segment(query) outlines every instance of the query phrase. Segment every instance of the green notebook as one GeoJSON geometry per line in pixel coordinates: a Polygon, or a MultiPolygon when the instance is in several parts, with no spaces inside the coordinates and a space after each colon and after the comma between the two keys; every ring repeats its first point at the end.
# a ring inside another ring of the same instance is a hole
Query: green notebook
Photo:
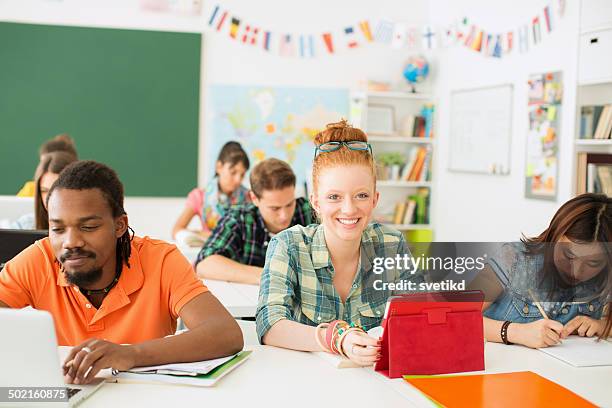
{"type": "Polygon", "coordinates": [[[239,353],[234,357],[228,361],[212,370],[206,374],[202,374],[193,376],[151,373],[152,372],[121,372],[113,378],[118,382],[145,383],[158,383],[207,387],[213,386],[218,381],[245,361],[251,355],[252,351],[246,350],[239,353]]]}

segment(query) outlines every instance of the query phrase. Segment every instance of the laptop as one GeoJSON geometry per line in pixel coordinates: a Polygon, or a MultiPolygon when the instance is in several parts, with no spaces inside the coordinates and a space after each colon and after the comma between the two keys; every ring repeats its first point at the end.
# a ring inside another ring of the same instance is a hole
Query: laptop
{"type": "Polygon", "coordinates": [[[33,394],[38,390],[41,396],[39,387],[52,387],[52,393],[44,391],[50,399],[40,400],[32,400],[16,403],[15,401],[6,403],[9,399],[7,394],[2,396],[0,406],[36,406],[47,405],[51,402],[50,406],[74,407],[83,401],[104,384],[104,380],[96,378],[95,383],[88,385],[81,385],[65,384],[59,356],[53,320],[51,314],[45,311],[0,308],[0,325],[2,332],[0,339],[0,388],[8,391],[7,387],[14,387],[19,388],[16,392],[27,395],[27,391],[21,391],[26,387],[35,387],[30,389],[33,394]]]}
{"type": "Polygon", "coordinates": [[[48,230],[24,230],[4,229],[0,229],[0,269],[1,271],[6,263],[18,254],[36,241],[45,238],[48,234],[48,230]]]}

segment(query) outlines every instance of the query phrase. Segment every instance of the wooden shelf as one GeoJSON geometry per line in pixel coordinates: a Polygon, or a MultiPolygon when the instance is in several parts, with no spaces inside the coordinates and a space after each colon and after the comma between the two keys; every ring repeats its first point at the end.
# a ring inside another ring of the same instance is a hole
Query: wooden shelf
{"type": "Polygon", "coordinates": [[[377,182],[377,186],[382,187],[409,187],[413,188],[424,187],[431,187],[431,182],[417,182],[411,181],[391,180],[382,180],[377,182]]]}
{"type": "Polygon", "coordinates": [[[612,139],[577,139],[576,141],[575,139],[575,144],[579,146],[612,146],[612,139]]]}
{"type": "Polygon", "coordinates": [[[578,83],[578,86],[588,86],[601,85],[612,84],[612,76],[609,77],[584,80],[578,83]]]}
{"type": "Polygon", "coordinates": [[[373,142],[396,143],[412,143],[429,144],[433,143],[433,139],[429,138],[410,137],[398,136],[393,135],[389,136],[371,135],[373,136],[368,136],[368,141],[373,142]]]}
{"type": "Polygon", "coordinates": [[[399,230],[407,230],[426,229],[433,229],[431,225],[429,224],[394,224],[382,223],[385,225],[392,228],[399,230]]]}
{"type": "Polygon", "coordinates": [[[387,98],[404,99],[427,100],[431,100],[432,98],[431,94],[416,93],[396,91],[381,92],[377,91],[370,91],[366,92],[367,96],[373,98],[387,98]]]}

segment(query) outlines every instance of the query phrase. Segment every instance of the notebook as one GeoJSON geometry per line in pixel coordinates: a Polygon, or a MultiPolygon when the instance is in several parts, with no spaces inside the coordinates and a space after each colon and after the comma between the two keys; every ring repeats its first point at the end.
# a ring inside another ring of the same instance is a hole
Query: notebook
{"type": "MultiPolygon", "coordinates": [[[[117,373],[115,377],[117,382],[148,383],[158,383],[207,387],[215,385],[219,380],[244,362],[250,355],[252,351],[246,350],[230,357],[224,363],[218,364],[212,369],[205,374],[199,374],[193,371],[188,371],[193,369],[193,365],[189,364],[172,364],[161,366],[139,368],[117,373]],[[170,366],[175,369],[160,368],[170,366]],[[177,371],[176,368],[182,368],[177,371]]],[[[196,363],[198,370],[202,371],[210,366],[210,361],[216,361],[224,359],[218,359],[196,363]]]]}
{"type": "Polygon", "coordinates": [[[612,366],[612,343],[604,340],[598,342],[596,338],[588,338],[577,336],[570,336],[557,345],[545,348],[540,348],[539,350],[571,365],[578,367],[607,366],[612,366]]]}
{"type": "Polygon", "coordinates": [[[539,375],[529,371],[520,372],[493,374],[471,375],[427,376],[404,376],[405,381],[418,389],[440,407],[467,408],[489,407],[504,408],[556,407],[589,408],[596,406],[573,392],[539,375]]]}

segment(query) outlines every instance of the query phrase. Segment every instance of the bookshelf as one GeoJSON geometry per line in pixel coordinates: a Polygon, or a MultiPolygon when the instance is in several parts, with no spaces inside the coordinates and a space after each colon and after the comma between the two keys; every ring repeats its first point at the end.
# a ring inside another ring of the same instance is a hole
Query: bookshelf
{"type": "Polygon", "coordinates": [[[573,183],[573,191],[577,194],[588,192],[602,192],[612,195],[612,142],[609,131],[600,132],[599,136],[604,138],[595,138],[600,122],[603,127],[608,121],[608,126],[612,128],[612,78],[597,80],[586,80],[578,83],[577,94],[577,116],[574,145],[574,157],[575,161],[573,183]],[[610,104],[610,112],[606,119],[604,109],[600,108],[599,115],[593,114],[593,107],[604,107],[610,104]]]}
{"type": "Polygon", "coordinates": [[[593,191],[612,195],[612,3],[608,0],[581,0],[579,48],[578,79],[576,105],[576,125],[574,141],[573,191],[577,194],[593,191]]]}
{"type": "Polygon", "coordinates": [[[380,197],[374,219],[411,236],[418,236],[420,240],[433,240],[433,222],[430,212],[433,186],[432,181],[432,171],[435,146],[433,97],[429,94],[391,91],[389,92],[352,92],[351,97],[351,121],[354,126],[364,129],[372,146],[377,165],[377,186],[380,193],[380,197]],[[411,199],[420,203],[420,210],[417,204],[408,204],[411,199]],[[403,211],[401,217],[399,211],[403,211]]]}

